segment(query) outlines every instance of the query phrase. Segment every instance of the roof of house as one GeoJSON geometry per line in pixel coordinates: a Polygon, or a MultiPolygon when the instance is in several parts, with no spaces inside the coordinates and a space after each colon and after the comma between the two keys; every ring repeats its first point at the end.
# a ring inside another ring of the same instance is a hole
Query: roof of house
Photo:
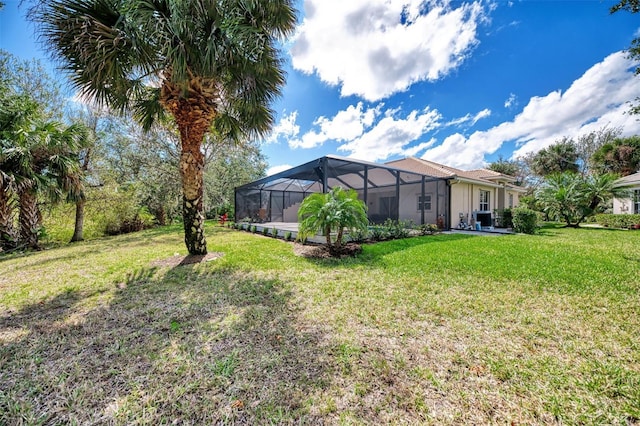
{"type": "MultiPolygon", "coordinates": [[[[498,182],[511,183],[517,181],[514,177],[490,170],[486,169],[478,169],[467,171],[444,165],[427,160],[414,157],[409,157],[385,163],[387,165],[401,168],[428,175],[446,178],[470,180],[484,185],[495,186],[498,182]]],[[[512,185],[506,185],[514,189],[521,189],[512,185]]]]}
{"type": "Polygon", "coordinates": [[[621,178],[617,181],[618,186],[619,185],[629,185],[640,184],[640,172],[638,172],[621,178]]]}

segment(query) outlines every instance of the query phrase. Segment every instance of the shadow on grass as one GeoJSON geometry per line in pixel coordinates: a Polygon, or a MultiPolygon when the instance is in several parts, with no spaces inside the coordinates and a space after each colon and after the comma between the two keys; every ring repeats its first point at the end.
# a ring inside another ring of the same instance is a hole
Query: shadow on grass
{"type": "Polygon", "coordinates": [[[382,262],[387,255],[422,246],[427,250],[432,250],[435,256],[440,245],[472,238],[477,238],[480,236],[465,234],[440,234],[436,235],[415,237],[371,243],[363,244],[363,252],[356,257],[330,258],[323,258],[319,259],[309,258],[303,258],[308,262],[323,267],[333,268],[346,267],[363,264],[373,266],[378,263],[382,262]]]}
{"type": "Polygon", "coordinates": [[[34,304],[0,318],[0,424],[141,423],[213,424],[226,423],[264,424],[286,422],[313,423],[315,414],[309,412],[307,400],[329,383],[331,369],[326,361],[325,332],[301,319],[291,293],[279,279],[259,277],[230,270],[205,269],[203,265],[187,265],[168,270],[143,269],[130,274],[123,282],[116,283],[110,303],[89,309],[83,302],[83,295],[74,291],[64,293],[45,303],[34,304]]]}

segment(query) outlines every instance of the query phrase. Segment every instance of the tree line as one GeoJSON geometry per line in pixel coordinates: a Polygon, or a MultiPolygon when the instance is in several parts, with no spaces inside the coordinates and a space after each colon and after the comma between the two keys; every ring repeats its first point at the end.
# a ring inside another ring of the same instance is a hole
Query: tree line
{"type": "Polygon", "coordinates": [[[520,185],[527,186],[530,194],[522,199],[525,205],[535,210],[543,212],[548,219],[564,221],[567,226],[576,227],[590,217],[607,209],[613,197],[621,198],[630,196],[627,189],[618,185],[617,180],[621,177],[636,173],[640,168],[640,137],[636,135],[622,138],[623,128],[606,126],[598,130],[580,136],[576,138],[565,136],[547,147],[514,160],[498,159],[487,167],[492,170],[517,177],[520,185]]]}
{"type": "MultiPolygon", "coordinates": [[[[48,75],[39,62],[22,60],[0,50],[0,248],[4,251],[26,248],[40,249],[43,235],[57,233],[68,235],[67,229],[61,230],[58,222],[74,230],[68,241],[82,241],[87,227],[91,237],[131,231],[156,224],[162,225],[181,220],[179,159],[180,143],[176,128],[170,121],[155,124],[147,132],[128,114],[118,114],[106,108],[82,102],[65,100],[58,82],[48,75]],[[74,217],[70,224],[66,218],[67,214],[74,217]]],[[[204,196],[204,215],[233,214],[233,187],[264,176],[267,163],[256,142],[248,140],[233,144],[221,143],[212,137],[206,137],[202,148],[205,164],[203,174],[204,196]]]]}

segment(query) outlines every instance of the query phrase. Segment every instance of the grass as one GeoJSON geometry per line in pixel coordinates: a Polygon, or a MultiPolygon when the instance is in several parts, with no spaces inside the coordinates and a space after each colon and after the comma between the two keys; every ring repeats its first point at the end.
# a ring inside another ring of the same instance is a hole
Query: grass
{"type": "Polygon", "coordinates": [[[439,424],[640,424],[640,232],[547,227],[541,235],[488,237],[443,234],[368,245],[357,259],[311,260],[295,256],[289,242],[209,225],[209,250],[223,252],[225,256],[210,262],[173,268],[151,266],[154,261],[185,253],[180,227],[169,227],[51,249],[37,253],[0,257],[0,424],[439,424]]]}

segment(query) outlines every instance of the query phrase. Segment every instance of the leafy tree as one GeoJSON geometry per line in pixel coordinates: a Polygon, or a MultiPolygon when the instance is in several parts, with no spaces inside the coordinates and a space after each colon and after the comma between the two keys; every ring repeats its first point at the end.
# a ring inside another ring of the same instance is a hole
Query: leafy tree
{"type": "Polygon", "coordinates": [[[545,212],[551,218],[562,220],[570,227],[577,227],[588,217],[597,213],[599,207],[614,197],[622,198],[628,195],[627,188],[616,187],[615,183],[618,177],[612,174],[605,174],[597,176],[584,176],[577,173],[566,172],[551,174],[545,178],[545,183],[538,191],[536,195],[543,206],[545,212]]]}
{"type": "Polygon", "coordinates": [[[604,127],[586,134],[579,136],[575,142],[576,151],[578,156],[579,170],[583,175],[594,173],[598,174],[602,174],[603,172],[599,170],[593,170],[593,161],[592,159],[595,153],[604,145],[612,142],[622,134],[623,128],[621,127],[614,127],[604,126],[604,127]]]}
{"type": "Polygon", "coordinates": [[[73,84],[82,94],[118,111],[132,109],[137,119],[148,129],[167,112],[172,116],[179,131],[181,144],[180,163],[183,197],[183,215],[186,245],[190,254],[206,254],[203,220],[203,181],[204,159],[201,147],[205,135],[212,131],[221,140],[240,140],[265,135],[273,125],[274,117],[269,105],[284,84],[282,61],[275,47],[277,39],[291,33],[295,24],[295,13],[290,0],[258,1],[222,1],[198,0],[179,2],[168,0],[145,2],[130,0],[56,0],[35,5],[30,14],[38,24],[40,36],[69,73],[73,84]]]}
{"type": "Polygon", "coordinates": [[[299,238],[303,240],[312,235],[322,232],[326,239],[326,243],[330,250],[336,253],[340,251],[342,245],[343,233],[345,228],[353,232],[366,231],[368,224],[368,219],[364,203],[357,198],[357,192],[352,189],[345,191],[340,187],[336,187],[327,193],[315,193],[305,198],[301,204],[298,212],[299,228],[299,238]],[[333,243],[331,237],[332,232],[337,234],[333,243]]]}
{"type": "Polygon", "coordinates": [[[209,143],[211,150],[207,154],[208,159],[205,166],[204,179],[206,191],[205,205],[211,214],[220,215],[227,213],[229,217],[233,216],[235,187],[239,186],[264,177],[267,163],[256,142],[248,142],[239,146],[228,146],[224,144],[209,143]]]}
{"type": "Polygon", "coordinates": [[[604,144],[594,153],[591,159],[591,165],[598,173],[614,173],[626,176],[634,173],[640,169],[640,136],[633,136],[625,138],[619,138],[604,144]]]}
{"type": "Polygon", "coordinates": [[[520,167],[517,161],[507,160],[500,156],[497,160],[491,163],[487,166],[488,169],[496,172],[515,177],[519,176],[520,167]]]}
{"type": "MultiPolygon", "coordinates": [[[[610,13],[615,13],[623,10],[634,14],[640,12],[640,0],[620,0],[619,2],[610,8],[610,13]]],[[[632,40],[631,45],[627,51],[628,53],[628,57],[636,62],[640,59],[640,37],[637,37],[632,40]]],[[[632,105],[632,106],[629,112],[632,114],[640,114],[640,104],[632,105]]],[[[636,75],[640,74],[640,65],[635,70],[636,75]]],[[[640,100],[636,97],[636,101],[640,100]]]]}
{"type": "Polygon", "coordinates": [[[532,157],[531,162],[531,169],[534,174],[541,176],[547,176],[554,173],[575,172],[579,171],[578,160],[578,154],[575,144],[572,139],[566,137],[541,150],[532,157]]]}

